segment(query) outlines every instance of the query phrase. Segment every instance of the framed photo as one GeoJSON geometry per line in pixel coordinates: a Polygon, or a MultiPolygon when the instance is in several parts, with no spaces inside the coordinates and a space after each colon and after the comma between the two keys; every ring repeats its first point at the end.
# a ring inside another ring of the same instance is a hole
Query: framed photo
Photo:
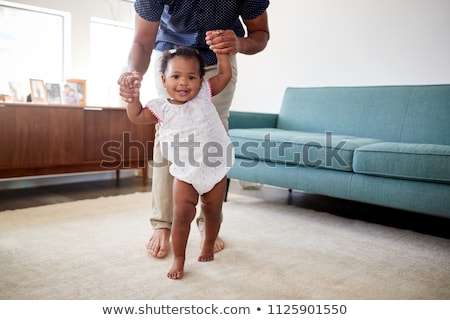
{"type": "Polygon", "coordinates": [[[43,80],[34,79],[30,79],[31,97],[32,102],[35,103],[42,103],[46,104],[48,103],[47,98],[46,88],[44,84],[43,80]]]}
{"type": "Polygon", "coordinates": [[[86,80],[74,79],[67,79],[63,89],[63,99],[65,104],[71,104],[86,105],[86,80]]]}
{"type": "Polygon", "coordinates": [[[14,81],[10,81],[9,84],[10,90],[13,100],[13,102],[26,102],[26,92],[25,92],[23,84],[20,82],[14,81]]]}
{"type": "Polygon", "coordinates": [[[53,104],[61,104],[61,91],[60,84],[56,83],[47,83],[45,84],[46,88],[47,96],[48,103],[53,104]]]}

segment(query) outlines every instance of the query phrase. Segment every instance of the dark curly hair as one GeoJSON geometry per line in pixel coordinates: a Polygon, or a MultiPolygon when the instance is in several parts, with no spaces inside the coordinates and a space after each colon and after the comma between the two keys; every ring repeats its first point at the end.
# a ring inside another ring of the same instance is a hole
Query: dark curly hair
{"type": "Polygon", "coordinates": [[[173,58],[177,56],[184,57],[190,59],[194,59],[198,60],[200,68],[199,73],[202,79],[205,74],[205,64],[198,50],[193,48],[187,47],[176,47],[176,48],[164,51],[161,61],[160,70],[161,74],[165,74],[169,61],[173,58]]]}

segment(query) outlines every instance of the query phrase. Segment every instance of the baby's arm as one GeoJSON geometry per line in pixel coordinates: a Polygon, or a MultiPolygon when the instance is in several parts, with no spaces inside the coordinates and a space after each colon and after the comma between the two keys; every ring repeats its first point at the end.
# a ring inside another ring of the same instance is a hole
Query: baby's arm
{"type": "Polygon", "coordinates": [[[135,99],[134,101],[127,104],[127,114],[130,121],[135,124],[149,124],[156,123],[157,119],[147,107],[143,108],[141,104],[138,99],[135,99]]]}
{"type": "MultiPolygon", "coordinates": [[[[213,96],[219,94],[226,86],[232,77],[232,66],[230,61],[229,54],[217,54],[217,61],[218,59],[217,68],[217,74],[211,78],[209,80],[213,96]]],[[[212,31],[217,33],[224,32],[219,30],[219,31],[212,31]]]]}

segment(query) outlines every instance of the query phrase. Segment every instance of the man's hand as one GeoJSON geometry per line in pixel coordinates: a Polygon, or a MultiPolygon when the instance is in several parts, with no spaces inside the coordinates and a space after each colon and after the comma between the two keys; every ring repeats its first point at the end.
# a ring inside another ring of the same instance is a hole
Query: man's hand
{"type": "Polygon", "coordinates": [[[211,50],[217,54],[235,54],[239,52],[239,40],[234,31],[232,30],[216,30],[212,31],[206,31],[206,42],[209,46],[210,50],[211,50]]]}
{"type": "Polygon", "coordinates": [[[120,95],[124,101],[130,103],[139,98],[139,91],[143,77],[141,73],[137,72],[125,72],[120,75],[118,82],[120,89],[120,95]]]}

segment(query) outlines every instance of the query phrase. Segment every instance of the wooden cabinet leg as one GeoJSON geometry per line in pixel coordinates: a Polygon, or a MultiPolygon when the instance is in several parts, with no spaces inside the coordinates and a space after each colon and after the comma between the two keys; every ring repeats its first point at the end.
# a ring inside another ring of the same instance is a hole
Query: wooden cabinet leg
{"type": "Polygon", "coordinates": [[[230,184],[230,178],[227,178],[227,182],[225,195],[224,202],[227,202],[228,193],[230,184]]]}
{"type": "Polygon", "coordinates": [[[116,185],[117,187],[120,183],[120,170],[116,170],[116,185]]]}
{"type": "Polygon", "coordinates": [[[143,180],[142,179],[143,186],[147,186],[148,174],[148,165],[145,165],[142,169],[142,178],[143,180]]]}

